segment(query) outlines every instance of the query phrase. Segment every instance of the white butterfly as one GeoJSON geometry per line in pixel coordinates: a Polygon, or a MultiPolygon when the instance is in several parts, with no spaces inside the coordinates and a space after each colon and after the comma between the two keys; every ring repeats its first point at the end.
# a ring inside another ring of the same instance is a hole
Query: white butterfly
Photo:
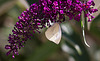
{"type": "Polygon", "coordinates": [[[57,44],[59,44],[59,43],[61,39],[61,34],[62,36],[60,25],[57,23],[53,24],[50,28],[49,27],[45,33],[46,36],[48,40],[49,40],[57,44]]]}

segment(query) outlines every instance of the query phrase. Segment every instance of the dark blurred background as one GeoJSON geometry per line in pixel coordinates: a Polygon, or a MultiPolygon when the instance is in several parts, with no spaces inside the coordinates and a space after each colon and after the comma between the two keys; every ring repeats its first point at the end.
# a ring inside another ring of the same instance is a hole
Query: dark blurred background
{"type": "Polygon", "coordinates": [[[96,17],[90,22],[88,24],[86,20],[85,24],[86,22],[85,31],[87,43],[92,47],[88,47],[84,44],[83,39],[82,32],[81,23],[74,20],[69,21],[68,22],[66,18],[66,22],[61,24],[62,32],[62,37],[61,41],[59,45],[54,44],[54,43],[47,40],[45,36],[45,33],[46,29],[41,30],[41,33],[36,33],[35,32],[34,37],[30,37],[33,39],[27,41],[26,44],[24,44],[25,47],[20,50],[19,51],[19,55],[14,57],[16,58],[14,59],[10,56],[12,55],[6,56],[6,52],[7,52],[4,47],[5,47],[6,44],[9,44],[7,40],[8,40],[8,35],[13,33],[11,32],[14,26],[14,25],[18,20],[18,16],[24,11],[29,8],[29,6],[33,3],[38,2],[38,0],[0,0],[0,61],[100,61],[100,14],[100,0],[94,0],[96,4],[95,8],[99,9],[98,10],[98,12],[94,14],[92,14],[96,17]]]}

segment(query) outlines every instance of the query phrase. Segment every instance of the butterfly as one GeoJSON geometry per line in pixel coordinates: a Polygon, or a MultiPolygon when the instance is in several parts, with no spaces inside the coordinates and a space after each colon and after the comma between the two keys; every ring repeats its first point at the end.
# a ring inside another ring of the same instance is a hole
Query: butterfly
{"type": "Polygon", "coordinates": [[[47,39],[57,44],[59,44],[59,43],[61,39],[62,34],[61,31],[60,25],[58,23],[54,23],[53,25],[46,30],[45,35],[47,39]]]}

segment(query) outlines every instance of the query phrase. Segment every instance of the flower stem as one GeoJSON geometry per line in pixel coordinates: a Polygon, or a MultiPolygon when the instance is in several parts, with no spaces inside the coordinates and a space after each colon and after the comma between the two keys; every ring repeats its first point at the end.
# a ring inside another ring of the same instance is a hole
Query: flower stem
{"type": "Polygon", "coordinates": [[[90,46],[87,42],[86,40],[84,28],[85,28],[85,22],[84,15],[84,11],[82,11],[82,19],[81,24],[83,36],[84,42],[86,46],[90,47],[90,46]]]}

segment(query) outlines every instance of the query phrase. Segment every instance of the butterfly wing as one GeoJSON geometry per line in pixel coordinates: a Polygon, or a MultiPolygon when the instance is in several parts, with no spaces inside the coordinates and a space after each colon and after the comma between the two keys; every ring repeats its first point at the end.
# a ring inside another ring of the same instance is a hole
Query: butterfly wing
{"type": "Polygon", "coordinates": [[[53,24],[50,28],[49,27],[45,33],[46,36],[48,40],[49,40],[57,44],[59,44],[59,43],[61,39],[61,29],[59,24],[57,23],[53,24]]]}

